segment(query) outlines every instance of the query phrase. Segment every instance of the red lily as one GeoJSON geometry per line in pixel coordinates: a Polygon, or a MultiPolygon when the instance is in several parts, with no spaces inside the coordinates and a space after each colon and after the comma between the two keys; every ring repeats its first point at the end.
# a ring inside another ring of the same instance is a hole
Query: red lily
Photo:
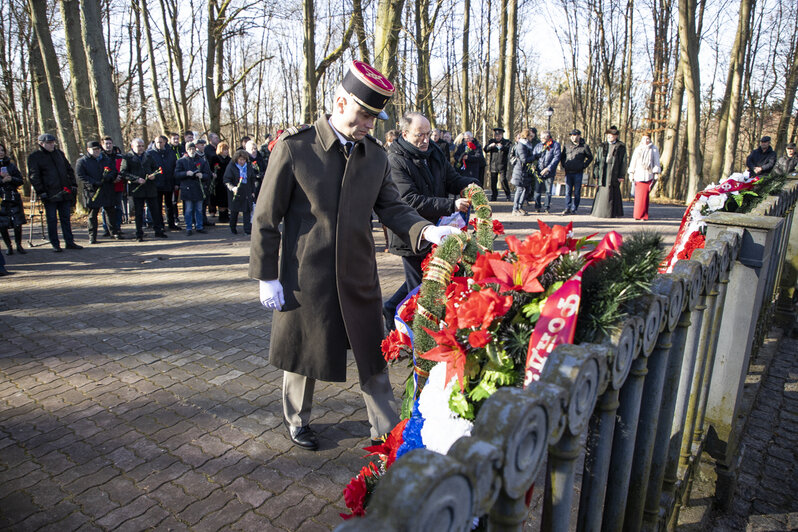
{"type": "Polygon", "coordinates": [[[436,342],[438,346],[420,355],[424,359],[446,363],[446,374],[445,378],[447,384],[451,381],[451,377],[456,375],[462,391],[464,388],[464,375],[466,359],[466,352],[456,338],[456,330],[452,328],[446,328],[439,331],[433,331],[425,327],[425,329],[436,342]]]}

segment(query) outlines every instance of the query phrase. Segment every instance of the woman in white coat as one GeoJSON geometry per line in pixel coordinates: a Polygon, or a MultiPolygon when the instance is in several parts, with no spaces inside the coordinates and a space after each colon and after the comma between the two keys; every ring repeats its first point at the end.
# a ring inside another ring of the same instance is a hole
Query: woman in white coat
{"type": "Polygon", "coordinates": [[[650,135],[646,133],[642,137],[631,158],[627,173],[633,181],[635,187],[634,220],[648,220],[649,192],[661,173],[659,153],[657,147],[652,143],[650,135]]]}

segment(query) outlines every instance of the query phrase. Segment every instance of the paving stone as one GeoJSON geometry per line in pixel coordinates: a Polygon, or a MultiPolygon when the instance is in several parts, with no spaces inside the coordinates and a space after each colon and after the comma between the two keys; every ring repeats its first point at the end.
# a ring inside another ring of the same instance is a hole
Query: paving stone
{"type": "Polygon", "coordinates": [[[178,518],[191,526],[196,525],[203,517],[220,509],[236,497],[226,492],[221,489],[217,489],[207,496],[195,501],[177,515],[178,518]]]}
{"type": "Polygon", "coordinates": [[[105,528],[115,528],[127,521],[143,514],[151,507],[156,504],[154,500],[146,496],[141,496],[130,503],[114,510],[101,519],[97,521],[97,524],[105,528]]]}
{"type": "Polygon", "coordinates": [[[163,507],[169,510],[172,514],[176,514],[182,511],[191,504],[196,501],[196,497],[185,492],[183,488],[171,482],[168,482],[161,485],[157,488],[149,493],[149,497],[157,501],[163,507]]]}
{"type": "Polygon", "coordinates": [[[121,507],[121,504],[112,500],[107,493],[98,488],[88,490],[84,492],[73,496],[72,500],[80,506],[80,510],[85,514],[89,516],[96,521],[117,508],[121,507]]]}

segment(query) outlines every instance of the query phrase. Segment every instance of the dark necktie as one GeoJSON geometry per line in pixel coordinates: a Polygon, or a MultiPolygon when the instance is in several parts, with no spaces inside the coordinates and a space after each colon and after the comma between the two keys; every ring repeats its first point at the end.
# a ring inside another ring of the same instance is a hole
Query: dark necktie
{"type": "Polygon", "coordinates": [[[347,156],[349,156],[353,147],[354,143],[352,142],[346,142],[344,145],[344,149],[347,156]]]}

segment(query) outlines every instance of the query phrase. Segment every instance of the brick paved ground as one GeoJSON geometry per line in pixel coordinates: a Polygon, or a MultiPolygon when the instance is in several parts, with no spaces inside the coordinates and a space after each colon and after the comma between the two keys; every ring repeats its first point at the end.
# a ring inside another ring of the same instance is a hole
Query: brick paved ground
{"type": "Polygon", "coordinates": [[[760,390],[742,441],[743,453],[738,483],[729,512],[715,517],[710,529],[726,532],[745,530],[755,532],[791,530],[798,530],[798,424],[798,338],[783,338],[760,390]]]}
{"type": "MultiPolygon", "coordinates": [[[[0,281],[0,528],[16,530],[166,529],[179,530],[328,530],[340,522],[342,488],[364,463],[361,447],[368,444],[368,424],[351,359],[347,383],[320,383],[316,391],[313,424],[320,436],[321,450],[315,454],[292,447],[281,424],[280,372],[267,364],[270,314],[257,304],[256,284],[247,278],[248,241],[220,227],[190,238],[172,232],[169,239],[143,242],[101,240],[101,245],[87,246],[85,227],[75,229],[86,249],[55,254],[45,245],[8,258],[7,268],[17,273],[0,281]]],[[[654,229],[663,231],[671,243],[683,208],[653,206],[653,216],[660,222],[636,223],[629,218],[613,221],[573,216],[578,236],[594,231],[654,229]]],[[[386,298],[402,281],[399,259],[383,252],[382,230],[374,229],[380,273],[386,298]]],[[[534,226],[534,217],[509,217],[510,203],[495,203],[496,215],[511,233],[526,233],[534,226]]],[[[392,379],[398,394],[407,369],[393,368],[392,379]]],[[[792,393],[792,432],[783,437],[795,439],[795,389],[792,393]]],[[[783,460],[788,448],[776,451],[773,460],[783,460]]],[[[547,222],[566,221],[559,216],[544,216],[547,222]]],[[[556,199],[553,207],[562,210],[562,200],[556,199]]]]}

